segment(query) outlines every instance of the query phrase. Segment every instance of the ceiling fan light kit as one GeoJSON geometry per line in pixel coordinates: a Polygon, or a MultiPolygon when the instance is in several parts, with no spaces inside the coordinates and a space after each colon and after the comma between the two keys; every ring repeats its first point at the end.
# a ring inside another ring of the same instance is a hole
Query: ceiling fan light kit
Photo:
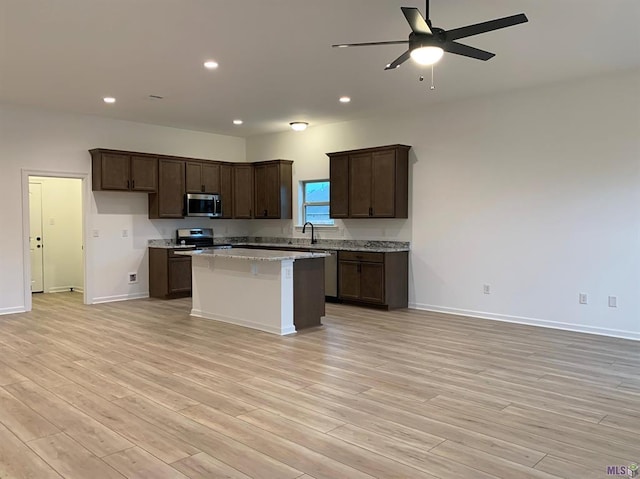
{"type": "Polygon", "coordinates": [[[443,57],[444,51],[442,48],[433,46],[423,46],[411,50],[410,56],[418,64],[427,66],[432,65],[436,63],[443,57]]]}
{"type": "Polygon", "coordinates": [[[306,122],[296,121],[294,122],[290,122],[289,124],[292,130],[297,131],[304,131],[308,127],[308,123],[306,122]]]}
{"type": "Polygon", "coordinates": [[[529,21],[524,13],[454,29],[447,31],[433,26],[429,14],[429,0],[426,0],[425,16],[423,17],[419,10],[413,7],[400,7],[412,30],[407,40],[331,45],[338,48],[362,46],[408,44],[408,50],[386,66],[385,70],[395,69],[410,58],[422,65],[433,65],[442,57],[445,51],[450,53],[485,61],[491,59],[496,54],[460,43],[456,40],[508,27],[529,21]]]}

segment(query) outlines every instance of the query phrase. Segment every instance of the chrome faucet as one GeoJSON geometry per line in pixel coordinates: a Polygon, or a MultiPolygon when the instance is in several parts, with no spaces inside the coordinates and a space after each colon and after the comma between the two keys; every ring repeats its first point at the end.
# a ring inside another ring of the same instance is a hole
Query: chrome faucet
{"type": "Polygon", "coordinates": [[[303,226],[302,233],[304,234],[306,231],[306,226],[309,225],[311,226],[311,244],[316,244],[317,242],[314,235],[314,227],[313,223],[309,222],[306,222],[303,226]]]}

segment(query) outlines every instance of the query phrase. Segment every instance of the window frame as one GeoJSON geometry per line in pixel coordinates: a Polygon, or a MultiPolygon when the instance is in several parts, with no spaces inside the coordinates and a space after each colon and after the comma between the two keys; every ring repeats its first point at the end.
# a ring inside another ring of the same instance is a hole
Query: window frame
{"type": "MultiPolygon", "coordinates": [[[[306,188],[307,184],[318,183],[327,183],[330,191],[331,186],[329,178],[321,179],[300,180],[301,194],[302,198],[300,202],[300,212],[301,224],[307,223],[306,212],[306,206],[330,206],[330,201],[315,202],[317,201],[307,202],[306,193],[306,188]]],[[[329,216],[330,223],[314,223],[314,226],[323,227],[331,227],[335,226],[335,220],[329,216]]]]}

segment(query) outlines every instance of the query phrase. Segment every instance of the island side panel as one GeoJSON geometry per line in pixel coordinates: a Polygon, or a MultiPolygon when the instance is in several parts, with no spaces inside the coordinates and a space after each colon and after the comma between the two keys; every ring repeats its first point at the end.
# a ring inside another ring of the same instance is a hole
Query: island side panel
{"type": "Polygon", "coordinates": [[[321,318],[325,315],[324,258],[309,258],[296,260],[293,269],[294,283],[293,287],[294,323],[296,330],[322,325],[321,318]]]}
{"type": "Polygon", "coordinates": [[[281,335],[295,333],[293,322],[293,307],[281,304],[287,296],[292,304],[292,279],[283,278],[283,261],[257,261],[201,255],[193,255],[192,260],[193,290],[191,315],[217,320],[281,335]],[[283,291],[283,279],[285,286],[289,283],[290,292],[283,291]]]}

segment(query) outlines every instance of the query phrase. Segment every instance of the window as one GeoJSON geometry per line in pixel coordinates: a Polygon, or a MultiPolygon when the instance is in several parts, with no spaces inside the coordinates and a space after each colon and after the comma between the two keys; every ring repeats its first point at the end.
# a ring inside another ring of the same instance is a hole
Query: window
{"type": "Polygon", "coordinates": [[[310,222],[320,225],[333,225],[334,221],[329,215],[329,207],[330,203],[329,190],[330,186],[328,180],[315,180],[302,182],[302,206],[301,210],[303,223],[310,222]]]}

